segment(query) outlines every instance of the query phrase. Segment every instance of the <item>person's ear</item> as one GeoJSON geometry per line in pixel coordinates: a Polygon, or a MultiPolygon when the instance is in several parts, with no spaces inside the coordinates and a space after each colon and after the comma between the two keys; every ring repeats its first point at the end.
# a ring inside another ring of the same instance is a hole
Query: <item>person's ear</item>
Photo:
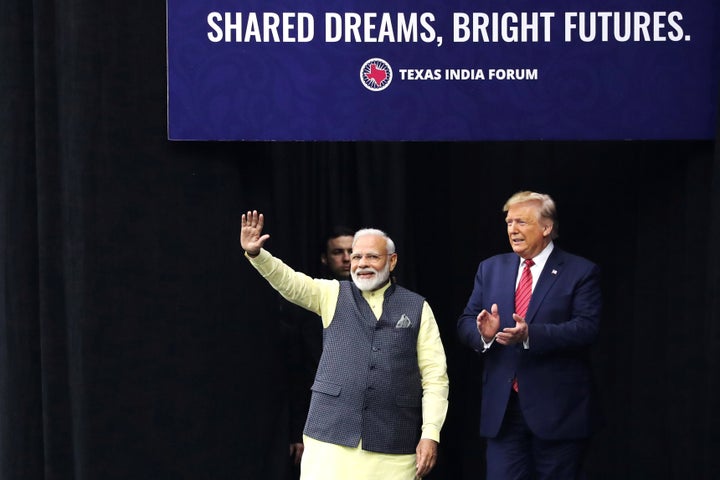
{"type": "Polygon", "coordinates": [[[393,271],[397,263],[397,253],[393,253],[392,255],[391,253],[389,259],[390,263],[390,271],[393,271]]]}

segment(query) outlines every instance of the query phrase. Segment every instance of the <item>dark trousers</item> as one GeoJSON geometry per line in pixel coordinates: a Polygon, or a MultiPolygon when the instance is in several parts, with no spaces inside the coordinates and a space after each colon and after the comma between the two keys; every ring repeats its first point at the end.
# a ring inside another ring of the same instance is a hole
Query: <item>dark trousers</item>
{"type": "Polygon", "coordinates": [[[581,471],[583,457],[587,448],[588,441],[584,439],[562,440],[546,440],[538,438],[530,431],[521,412],[517,394],[513,391],[511,395],[501,429],[497,437],[487,440],[487,480],[582,480],[584,476],[581,471]]]}

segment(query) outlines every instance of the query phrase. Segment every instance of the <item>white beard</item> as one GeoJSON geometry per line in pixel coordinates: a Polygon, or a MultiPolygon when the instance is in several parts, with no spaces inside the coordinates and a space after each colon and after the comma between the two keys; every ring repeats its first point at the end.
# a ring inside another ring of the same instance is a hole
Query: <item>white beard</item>
{"type": "Polygon", "coordinates": [[[386,283],[390,275],[390,262],[386,262],[385,267],[380,271],[370,267],[365,268],[361,270],[359,269],[350,272],[352,279],[356,286],[362,291],[372,291],[377,289],[386,283]],[[358,278],[358,272],[362,273],[370,271],[375,273],[374,277],[367,279],[358,278]]]}

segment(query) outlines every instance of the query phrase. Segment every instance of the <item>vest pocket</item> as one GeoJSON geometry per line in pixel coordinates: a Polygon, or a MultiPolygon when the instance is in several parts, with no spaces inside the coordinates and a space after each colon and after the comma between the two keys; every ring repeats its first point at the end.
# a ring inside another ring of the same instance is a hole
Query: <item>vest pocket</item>
{"type": "Polygon", "coordinates": [[[337,397],[339,396],[342,390],[342,385],[316,380],[315,380],[311,388],[312,391],[318,392],[337,397]]]}

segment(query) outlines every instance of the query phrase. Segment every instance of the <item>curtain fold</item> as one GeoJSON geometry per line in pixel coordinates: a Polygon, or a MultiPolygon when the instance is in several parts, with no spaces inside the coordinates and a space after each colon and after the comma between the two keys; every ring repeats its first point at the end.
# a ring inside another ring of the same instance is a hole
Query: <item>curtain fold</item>
{"type": "Polygon", "coordinates": [[[451,386],[450,409],[443,433],[438,467],[429,479],[482,479],[482,441],[476,436],[481,360],[455,342],[455,322],[469,295],[478,261],[508,249],[501,208],[506,198],[521,188],[548,192],[558,201],[561,247],[597,262],[603,271],[604,315],[594,361],[607,418],[606,428],[593,440],[587,464],[588,478],[713,478],[720,475],[718,423],[720,337],[717,322],[720,258],[716,245],[720,227],[720,154],[715,141],[517,142],[169,142],[166,138],[164,4],[6,0],[0,7],[0,87],[4,93],[0,117],[0,475],[4,479],[214,479],[283,480],[287,464],[287,398],[277,296],[244,259],[238,240],[240,214],[252,208],[267,213],[268,249],[298,270],[318,273],[318,240],[331,224],[382,228],[396,241],[399,257],[397,281],[426,297],[436,315],[448,356],[451,386]]]}

